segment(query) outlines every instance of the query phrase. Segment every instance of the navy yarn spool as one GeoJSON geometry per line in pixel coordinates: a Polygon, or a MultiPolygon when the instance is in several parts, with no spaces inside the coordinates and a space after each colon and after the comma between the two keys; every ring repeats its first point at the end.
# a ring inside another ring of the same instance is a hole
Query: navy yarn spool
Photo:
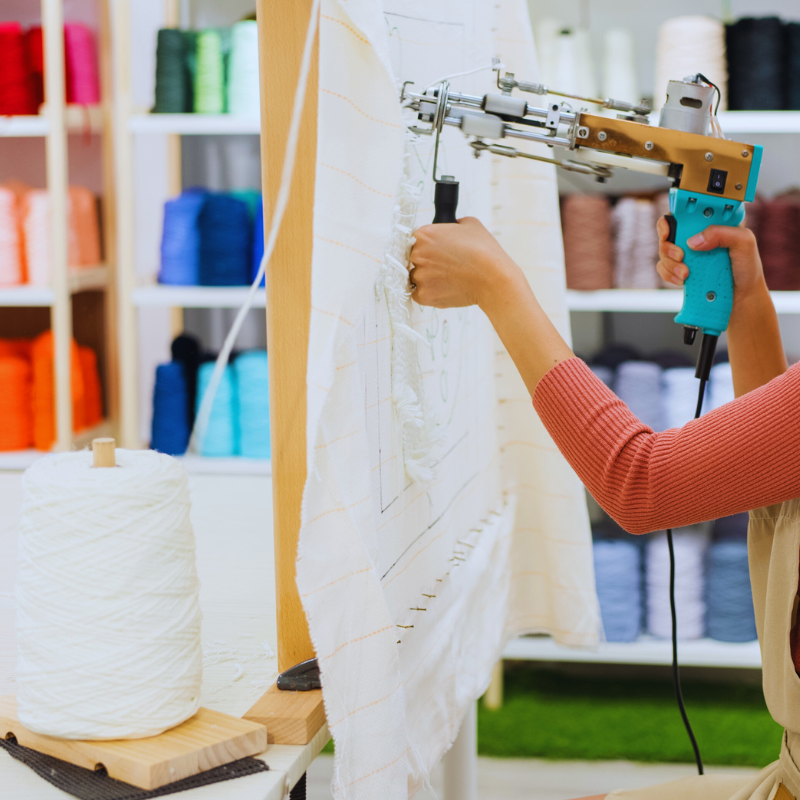
{"type": "Polygon", "coordinates": [[[161,263],[158,279],[160,283],[174,285],[197,285],[200,277],[200,217],[207,195],[203,190],[189,190],[174,198],[167,201],[164,206],[164,216],[161,246],[161,263]]]}
{"type": "Polygon", "coordinates": [[[714,542],[729,541],[746,542],[749,522],[749,514],[745,512],[718,519],[714,522],[712,537],[714,542]]]}
{"type": "Polygon", "coordinates": [[[271,457],[271,446],[269,416],[269,390],[268,359],[266,351],[250,351],[238,355],[234,363],[239,402],[240,454],[245,457],[266,459],[271,457]]]}
{"type": "Polygon", "coordinates": [[[748,560],[747,541],[727,539],[713,542],[709,550],[707,566],[707,625],[708,635],[714,639],[727,642],[745,642],[755,640],[757,636],[751,590],[748,560]]]}
{"type": "Polygon", "coordinates": [[[613,391],[614,379],[614,370],[609,367],[597,364],[590,364],[590,368],[594,375],[606,385],[607,387],[613,391]]]}
{"type": "Polygon", "coordinates": [[[159,29],[157,36],[155,98],[154,113],[182,113],[192,109],[187,104],[189,90],[188,86],[189,78],[187,71],[187,62],[185,50],[186,39],[183,32],[176,29],[159,29]]]}
{"type": "MultiPolygon", "coordinates": [[[[225,369],[215,396],[205,435],[200,443],[200,452],[203,456],[220,457],[239,455],[238,396],[233,368],[229,363],[225,369]]],[[[205,392],[209,385],[215,364],[212,360],[201,365],[198,371],[197,385],[196,414],[199,409],[205,392]]]]}
{"type": "Polygon", "coordinates": [[[188,392],[186,375],[182,364],[171,362],[157,366],[153,398],[153,412],[151,430],[151,448],[165,454],[176,456],[185,453],[189,440],[191,425],[188,409],[188,392]]]}
{"type": "Polygon", "coordinates": [[[171,344],[172,361],[182,364],[187,383],[187,403],[190,426],[194,424],[197,387],[197,374],[201,359],[201,346],[199,341],[196,337],[184,333],[176,337],[171,344]]]}
{"type": "MultiPolygon", "coordinates": [[[[251,283],[257,275],[264,252],[264,231],[263,208],[263,198],[259,197],[255,213],[254,220],[253,247],[252,258],[251,283]]],[[[262,276],[260,286],[265,286],[265,276],[262,276]]]]}
{"type": "Polygon", "coordinates": [[[592,359],[593,365],[599,365],[615,370],[624,362],[629,361],[635,361],[641,359],[641,355],[633,348],[626,345],[611,345],[604,348],[592,359]]]}
{"type": "Polygon", "coordinates": [[[637,638],[641,630],[642,586],[641,574],[642,554],[641,548],[634,542],[621,539],[608,538],[595,541],[593,547],[596,586],[606,640],[610,642],[631,642],[637,638]]]}
{"type": "Polygon", "coordinates": [[[785,24],[787,56],[787,72],[786,109],[800,110],[800,23],[791,22],[785,24]]]}
{"type": "Polygon", "coordinates": [[[248,285],[251,272],[251,234],[248,210],[246,203],[229,195],[208,193],[205,198],[198,220],[200,235],[199,260],[199,284],[209,286],[235,286],[248,285]]]}
{"type": "Polygon", "coordinates": [[[729,76],[728,85],[728,107],[732,110],[781,110],[787,107],[786,39],[783,24],[778,17],[743,18],[726,28],[726,45],[729,76]]]}

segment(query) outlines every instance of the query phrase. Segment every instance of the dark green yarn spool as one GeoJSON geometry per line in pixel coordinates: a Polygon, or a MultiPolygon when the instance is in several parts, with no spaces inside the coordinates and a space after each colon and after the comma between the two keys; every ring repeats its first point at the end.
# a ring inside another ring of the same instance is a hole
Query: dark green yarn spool
{"type": "Polygon", "coordinates": [[[185,39],[182,31],[175,29],[159,29],[157,37],[155,97],[154,113],[182,113],[191,109],[187,104],[187,94],[191,91],[186,70],[185,39]]]}

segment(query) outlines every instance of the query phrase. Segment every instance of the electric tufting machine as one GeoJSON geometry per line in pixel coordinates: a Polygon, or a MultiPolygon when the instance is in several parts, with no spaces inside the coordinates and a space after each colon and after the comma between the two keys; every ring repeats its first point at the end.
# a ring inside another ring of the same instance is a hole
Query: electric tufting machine
{"type": "MultiPolygon", "coordinates": [[[[541,84],[517,80],[512,72],[501,73],[498,60],[494,62],[500,94],[471,95],[455,93],[446,78],[416,94],[410,81],[402,85],[401,104],[417,113],[411,132],[435,137],[433,166],[435,214],[433,223],[455,223],[459,184],[453,176],[437,175],[440,136],[445,126],[457,127],[468,138],[477,158],[483,153],[545,161],[604,182],[618,168],[667,177],[670,181],[669,240],[682,248],[689,275],[685,282],[682,308],[674,320],[683,326],[685,343],[692,346],[699,330],[703,335],[695,374],[700,380],[696,417],[700,415],[718,338],[727,328],[733,304],[733,281],[729,251],[723,248],[698,253],[688,248],[687,240],[710,225],[738,226],[744,219],[744,203],[754,201],[763,147],[725,140],[718,123],[719,87],[700,73],[669,84],[658,127],[649,125],[650,107],[611,99],[588,98],[558,91],[541,84]],[[546,108],[533,106],[512,91],[558,97],[585,102],[619,113],[613,117],[572,110],[566,103],[550,100],[546,108]],[[563,149],[562,158],[549,157],[516,148],[506,143],[510,139],[525,140],[563,149]]],[[[694,752],[699,774],[703,774],[702,758],[683,703],[678,664],[675,595],[675,560],[671,529],[666,532],[670,557],[670,601],[672,616],[672,669],[676,700],[694,752]]]]}
{"type": "Polygon", "coordinates": [[[402,105],[417,112],[416,124],[409,128],[416,134],[434,136],[435,223],[455,222],[459,185],[453,176],[437,175],[439,140],[445,126],[457,127],[468,138],[477,158],[484,152],[509,157],[519,157],[553,163],[563,169],[592,176],[601,182],[612,176],[613,169],[626,169],[670,178],[670,240],[683,248],[689,276],[685,283],[683,305],[675,320],[684,327],[684,342],[693,345],[698,330],[704,334],[696,372],[703,385],[707,381],[719,335],[726,330],[732,308],[733,286],[730,259],[727,249],[698,252],[688,249],[685,241],[711,224],[737,226],[744,219],[744,202],[754,201],[763,147],[725,140],[719,128],[716,113],[719,103],[719,89],[701,74],[670,82],[658,127],[649,125],[649,106],[611,99],[587,98],[554,90],[544,85],[520,80],[496,67],[498,92],[477,96],[453,92],[447,79],[414,94],[412,83],[404,83],[401,96],[402,105]],[[564,102],[550,102],[547,107],[535,107],[512,91],[530,94],[561,97],[590,103],[618,112],[616,118],[572,110],[564,102]],[[562,158],[551,158],[518,149],[506,143],[513,138],[564,149],[562,158]]]}

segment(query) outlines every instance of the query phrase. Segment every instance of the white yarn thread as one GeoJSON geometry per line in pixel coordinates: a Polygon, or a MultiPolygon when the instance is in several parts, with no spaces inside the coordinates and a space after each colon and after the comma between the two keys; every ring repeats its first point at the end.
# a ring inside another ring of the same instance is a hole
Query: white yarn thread
{"type": "Polygon", "coordinates": [[[724,24],[718,20],[698,15],[671,18],[660,25],[658,31],[656,54],[655,84],[653,95],[653,110],[661,109],[666,100],[667,85],[670,80],[681,80],[688,76],[702,73],[720,88],[721,96],[720,110],[727,109],[727,68],[724,24]]]}
{"type": "MultiPolygon", "coordinates": [[[[673,538],[676,565],[675,596],[677,617],[678,637],[683,640],[701,638],[705,632],[706,605],[705,600],[705,557],[709,536],[709,524],[705,524],[673,530],[673,538]]],[[[669,598],[669,579],[670,571],[668,546],[665,532],[648,536],[646,555],[647,617],[647,630],[656,637],[666,639],[671,638],[671,612],[669,598]]]]}
{"type": "Polygon", "coordinates": [[[404,158],[404,171],[393,216],[392,230],[382,262],[375,290],[384,292],[392,333],[392,393],[395,410],[402,431],[403,461],[406,475],[413,481],[430,481],[434,476],[435,459],[432,451],[441,438],[436,435],[436,421],[427,405],[417,351],[417,344],[428,344],[411,326],[411,295],[408,270],[410,251],[414,242],[413,233],[420,192],[419,188],[408,182],[408,160],[411,156],[407,153],[404,158]]]}
{"type": "Polygon", "coordinates": [[[24,497],[19,533],[17,596],[18,706],[20,722],[37,733],[69,739],[141,738],[158,734],[193,716],[198,711],[202,674],[201,619],[186,470],[174,458],[154,452],[116,449],[117,468],[92,468],[92,455],[88,450],[45,457],[28,469],[23,477],[24,497]]]}

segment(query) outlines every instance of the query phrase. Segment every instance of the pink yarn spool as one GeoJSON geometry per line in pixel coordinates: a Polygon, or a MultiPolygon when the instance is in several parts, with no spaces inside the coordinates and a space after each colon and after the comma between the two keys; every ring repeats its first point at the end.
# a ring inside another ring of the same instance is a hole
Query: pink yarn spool
{"type": "Polygon", "coordinates": [[[71,186],[69,189],[71,237],[73,229],[78,251],[78,260],[73,265],[84,267],[97,267],[101,261],[100,240],[97,199],[93,193],[87,188],[79,186],[71,186]]]}
{"type": "Polygon", "coordinates": [[[92,30],[86,26],[78,23],[68,23],[64,25],[65,43],[66,79],[66,103],[85,105],[94,105],[100,103],[100,93],[96,46],[92,30]]]}
{"type": "Polygon", "coordinates": [[[16,194],[8,188],[0,187],[0,286],[10,286],[17,285],[23,282],[23,276],[19,219],[16,194]]]}
{"type": "MultiPolygon", "coordinates": [[[[21,218],[25,258],[27,266],[28,282],[32,285],[45,286],[50,285],[52,264],[51,253],[51,202],[49,192],[43,189],[31,189],[23,194],[21,209],[21,218]]],[[[79,266],[81,262],[79,242],[74,223],[73,213],[70,208],[68,228],[68,266],[79,266]]]]}

